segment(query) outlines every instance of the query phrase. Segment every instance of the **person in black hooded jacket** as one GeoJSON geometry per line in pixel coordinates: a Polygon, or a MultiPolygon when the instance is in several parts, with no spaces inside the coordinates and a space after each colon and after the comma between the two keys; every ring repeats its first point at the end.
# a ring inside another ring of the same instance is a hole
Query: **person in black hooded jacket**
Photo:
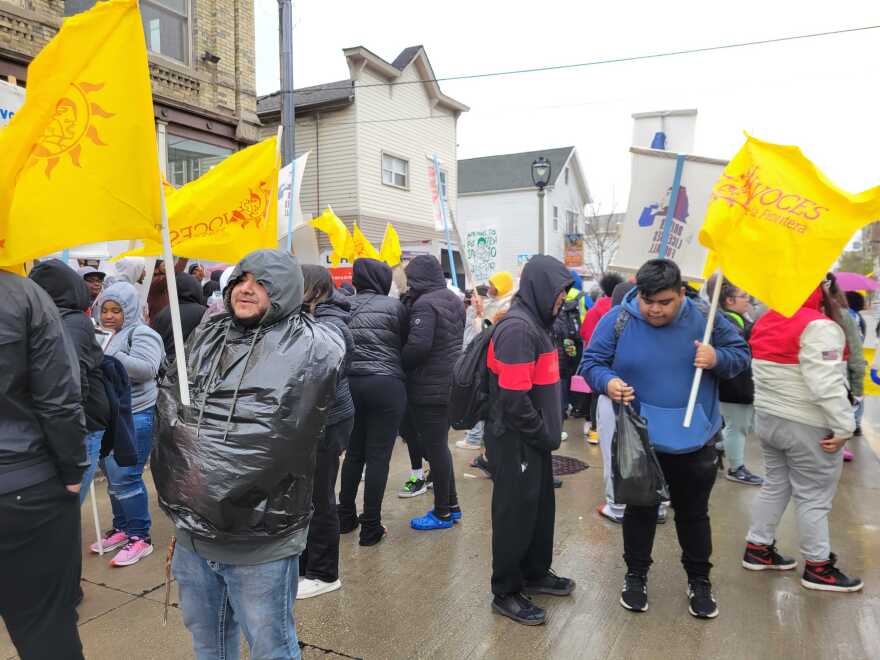
{"type": "Polygon", "coordinates": [[[447,287],[441,264],[436,257],[429,255],[418,255],[407,265],[405,271],[408,287],[407,296],[411,302],[408,338],[402,354],[407,377],[408,426],[413,432],[407,440],[417,443],[419,450],[429,461],[434,488],[434,509],[423,516],[412,520],[410,525],[417,530],[449,529],[460,515],[448,438],[449,421],[448,412],[449,391],[452,369],[461,352],[465,321],[464,303],[447,287]]]}
{"type": "Polygon", "coordinates": [[[110,409],[101,368],[103,353],[95,338],[95,328],[87,313],[92,301],[88,288],[81,276],[61,260],[50,259],[35,266],[28,276],[47,292],[60,312],[65,333],[75,348],[79,363],[81,391],[87,431],[86,446],[89,463],[81,483],[80,502],[84,501],[95,473],[104,433],[109,423],[110,409]]]}
{"type": "MultiPolygon", "coordinates": [[[[200,323],[207,309],[203,296],[202,286],[194,276],[186,273],[178,272],[176,279],[184,343],[193,331],[200,323]]],[[[170,306],[166,306],[157,313],[151,320],[151,326],[162,338],[168,360],[174,359],[175,353],[175,346],[172,328],[171,311],[170,306]]]]}
{"type": "Polygon", "coordinates": [[[348,298],[335,289],[331,275],[325,268],[317,265],[302,265],[304,283],[303,308],[319,321],[332,327],[341,335],[345,344],[345,360],[336,383],[335,398],[328,412],[325,431],[317,449],[314,485],[312,494],[313,514],[309,528],[307,544],[300,560],[300,574],[303,578],[298,585],[297,599],[304,599],[335,591],[341,587],[339,576],[339,551],[340,531],[335,490],[341,453],[347,448],[354,423],[354,406],[350,391],[347,372],[351,365],[355,345],[353,336],[348,326],[350,321],[350,303],[348,298]]]}
{"type": "Polygon", "coordinates": [[[355,423],[342,467],[338,510],[341,533],[348,533],[361,526],[359,544],[370,547],[381,541],[386,531],[381,522],[381,509],[394,444],[406,406],[406,391],[401,353],[407,334],[407,313],[400,301],[388,296],[392,281],[392,270],[387,264],[374,259],[357,259],[353,266],[353,285],[358,293],[349,299],[351,306],[351,321],[349,326],[355,341],[354,355],[349,372],[349,384],[355,407],[355,423]],[[355,500],[365,465],[364,509],[358,518],[355,500]]]}
{"type": "Polygon", "coordinates": [[[558,355],[550,332],[573,279],[562,263],[550,256],[536,255],[524,266],[517,294],[508,313],[498,322],[489,346],[487,365],[490,373],[489,408],[485,437],[488,457],[494,477],[492,504],[492,532],[493,570],[492,574],[493,610],[526,626],[545,623],[546,612],[532,603],[524,594],[568,595],[574,590],[574,581],[556,576],[551,570],[555,516],[555,505],[551,453],[560,446],[562,426],[558,355]]]}

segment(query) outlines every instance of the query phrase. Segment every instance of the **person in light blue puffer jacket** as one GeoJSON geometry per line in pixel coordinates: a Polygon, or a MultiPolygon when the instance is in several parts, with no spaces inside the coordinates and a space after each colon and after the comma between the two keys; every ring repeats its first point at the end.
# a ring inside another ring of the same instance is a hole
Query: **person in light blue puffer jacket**
{"type": "MultiPolygon", "coordinates": [[[[135,563],[153,552],[150,536],[151,523],[148,494],[143,479],[143,471],[151,453],[156,399],[158,395],[157,380],[165,355],[162,337],[144,323],[141,317],[138,291],[129,282],[116,282],[101,293],[93,308],[103,328],[114,333],[105,349],[106,354],[119,360],[127,371],[132,389],[131,394],[138,462],[134,466],[124,467],[117,464],[112,453],[100,462],[108,480],[108,490],[113,512],[113,528],[106,533],[102,543],[104,551],[120,549],[110,564],[116,566],[127,566],[135,563]]],[[[92,545],[92,551],[98,553],[97,543],[92,545]]]]}

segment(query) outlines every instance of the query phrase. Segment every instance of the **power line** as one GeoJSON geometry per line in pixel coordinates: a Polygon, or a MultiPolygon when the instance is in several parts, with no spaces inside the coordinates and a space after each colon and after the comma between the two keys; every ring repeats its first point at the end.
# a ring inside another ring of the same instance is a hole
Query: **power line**
{"type": "MultiPolygon", "coordinates": [[[[631,62],[672,57],[765,45],[869,31],[879,29],[879,24],[859,27],[765,39],[679,50],[589,61],[585,62],[470,74],[403,81],[392,81],[385,83],[376,83],[358,84],[353,88],[360,89],[371,87],[380,87],[478,79],[554,71],[558,71],[610,64],[631,62]]],[[[348,89],[350,85],[331,86],[320,86],[321,90],[348,89]]]]}

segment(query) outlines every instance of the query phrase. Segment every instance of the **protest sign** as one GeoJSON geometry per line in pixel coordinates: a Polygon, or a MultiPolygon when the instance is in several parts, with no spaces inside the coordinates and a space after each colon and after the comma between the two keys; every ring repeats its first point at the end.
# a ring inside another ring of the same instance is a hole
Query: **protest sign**
{"type": "Polygon", "coordinates": [[[485,283],[496,270],[496,265],[498,238],[496,229],[492,227],[467,232],[466,240],[466,256],[472,272],[474,283],[485,283]]]}
{"type": "Polygon", "coordinates": [[[25,90],[15,85],[0,81],[0,127],[6,126],[24,102],[25,90]]]}
{"type": "Polygon", "coordinates": [[[668,240],[663,252],[664,227],[667,221],[671,194],[678,156],[670,152],[632,147],[632,171],[630,197],[619,248],[611,268],[634,272],[647,260],[663,256],[676,261],[685,277],[697,279],[701,278],[707,250],[698,242],[698,234],[704,218],[713,187],[727,162],[719,160],[688,155],[683,157],[684,161],[678,193],[669,222],[668,240]]]}

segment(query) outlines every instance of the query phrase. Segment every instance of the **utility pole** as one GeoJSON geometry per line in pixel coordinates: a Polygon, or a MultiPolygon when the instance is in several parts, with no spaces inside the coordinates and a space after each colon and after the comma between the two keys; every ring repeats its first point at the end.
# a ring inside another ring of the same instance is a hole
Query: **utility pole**
{"type": "MultiPolygon", "coordinates": [[[[293,11],[292,0],[278,0],[279,14],[280,78],[281,113],[282,139],[281,150],[282,168],[291,163],[295,157],[295,111],[293,69],[293,21],[292,17],[293,11]]],[[[291,215],[287,219],[287,253],[293,253],[293,229],[294,223],[293,212],[296,207],[296,201],[291,197],[290,210],[291,215]]],[[[291,167],[291,192],[296,189],[293,179],[296,175],[295,167],[291,167]]]]}
{"type": "Polygon", "coordinates": [[[282,150],[282,167],[293,161],[295,156],[295,145],[294,122],[295,114],[293,72],[293,43],[292,32],[293,26],[292,15],[293,11],[292,0],[278,0],[279,12],[280,77],[281,81],[280,93],[281,99],[282,150]]]}

